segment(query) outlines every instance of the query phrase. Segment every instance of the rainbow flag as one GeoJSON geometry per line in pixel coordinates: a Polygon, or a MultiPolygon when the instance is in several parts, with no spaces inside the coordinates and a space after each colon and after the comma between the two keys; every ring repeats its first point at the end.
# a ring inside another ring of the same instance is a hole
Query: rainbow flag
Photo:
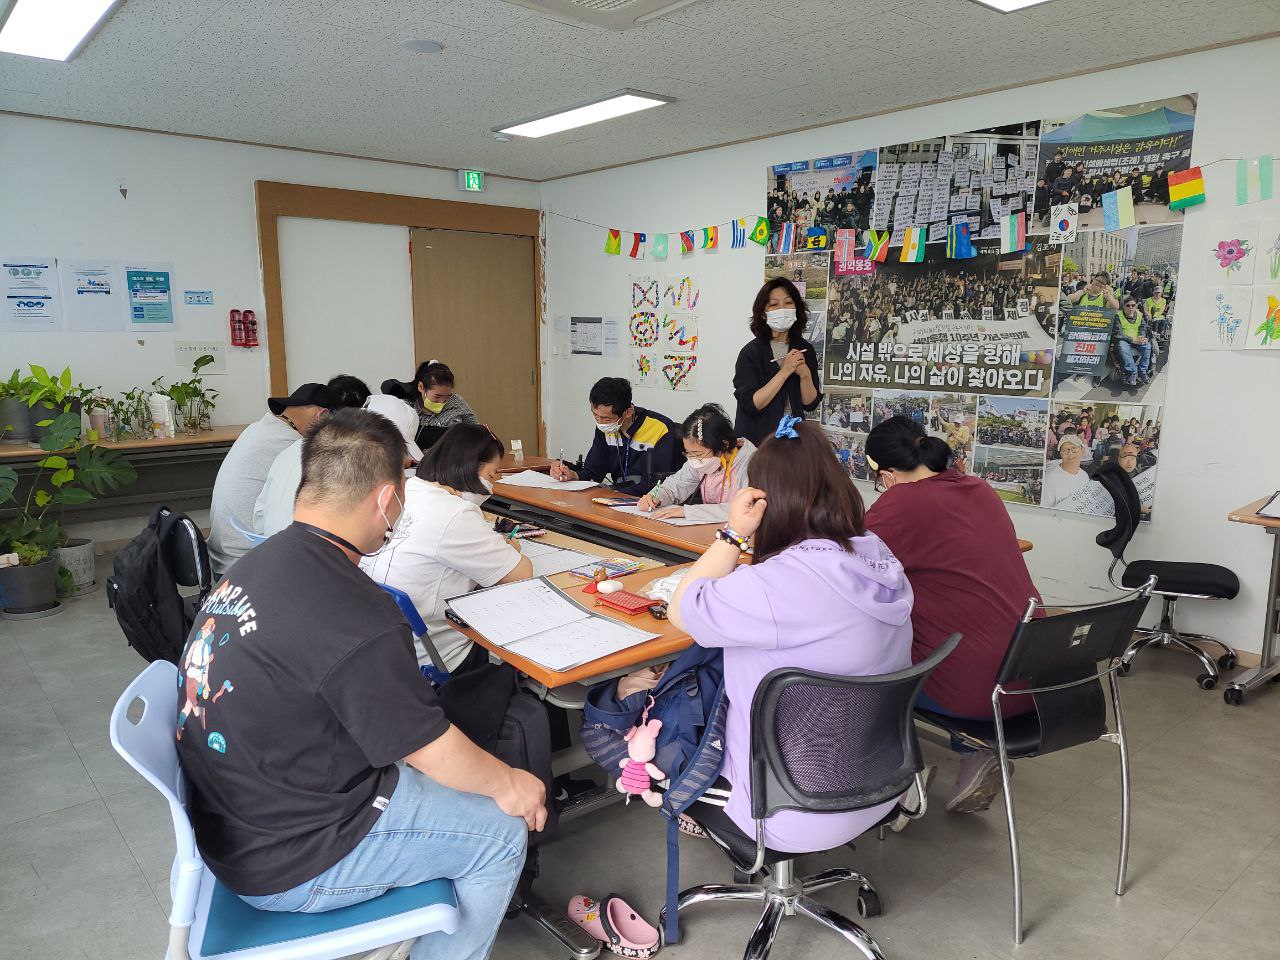
{"type": "Polygon", "coordinates": [[[747,234],[745,220],[741,218],[731,221],[731,249],[744,248],[747,234]]]}
{"type": "Polygon", "coordinates": [[[693,230],[688,230],[680,232],[681,246],[681,250],[682,254],[688,254],[692,252],[695,242],[695,236],[693,230]]]}
{"type": "Polygon", "coordinates": [[[718,245],[718,226],[709,226],[702,229],[701,248],[705,250],[712,249],[716,249],[718,245]]]}
{"type": "Polygon", "coordinates": [[[644,249],[646,242],[646,233],[633,233],[633,241],[628,255],[632,259],[643,259],[645,254],[644,249]]]}
{"type": "Polygon", "coordinates": [[[1101,198],[1103,210],[1103,231],[1112,232],[1136,225],[1136,220],[1133,205],[1132,188],[1127,186],[1118,190],[1104,193],[1101,198]]]}
{"type": "Polygon", "coordinates": [[[948,232],[946,256],[949,259],[968,259],[976,256],[971,237],[970,225],[966,223],[951,224],[948,228],[948,232]]]}
{"type": "Polygon", "coordinates": [[[1183,171],[1174,171],[1168,175],[1170,209],[1179,210],[1205,202],[1204,181],[1201,168],[1197,166],[1183,171]]]}
{"type": "Polygon", "coordinates": [[[904,232],[904,237],[900,257],[900,262],[907,263],[916,263],[923,262],[925,258],[926,236],[926,228],[918,227],[907,227],[904,232]]]}
{"type": "Polygon", "coordinates": [[[758,217],[756,224],[749,236],[752,241],[762,246],[767,245],[771,234],[769,223],[766,217],[758,217]]]}
{"type": "Polygon", "coordinates": [[[651,252],[653,258],[659,260],[665,260],[668,254],[669,236],[665,233],[655,234],[651,252]]]}
{"type": "Polygon", "coordinates": [[[1026,230],[1027,222],[1025,213],[1019,212],[1002,218],[1000,222],[1000,253],[1024,252],[1027,247],[1026,230]]]}
{"type": "Polygon", "coordinates": [[[604,247],[604,252],[609,255],[620,255],[621,251],[621,233],[620,229],[608,229],[606,240],[604,247]]]}
{"type": "Polygon", "coordinates": [[[868,239],[864,254],[864,258],[877,262],[885,262],[887,256],[890,231],[880,231],[870,230],[868,234],[868,239]]]}
{"type": "Polygon", "coordinates": [[[795,227],[793,223],[787,222],[782,225],[777,235],[777,247],[776,252],[780,254],[790,254],[794,252],[794,235],[795,227]]]}

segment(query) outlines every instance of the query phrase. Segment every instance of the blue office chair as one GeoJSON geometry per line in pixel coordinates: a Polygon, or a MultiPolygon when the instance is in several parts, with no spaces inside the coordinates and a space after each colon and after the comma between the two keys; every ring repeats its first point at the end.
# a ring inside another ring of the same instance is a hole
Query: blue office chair
{"type": "Polygon", "coordinates": [[[434,685],[439,685],[445,682],[450,675],[447,665],[429,637],[429,632],[427,627],[411,598],[404,591],[381,582],[379,586],[393,598],[411,628],[416,640],[420,642],[431,661],[431,666],[424,665],[420,667],[423,676],[434,685]]]}
{"type": "Polygon", "coordinates": [[[323,913],[275,913],[254,909],[226,888],[203,866],[186,809],[188,788],[179,763],[175,737],[178,691],[182,677],[175,664],[156,660],[130,683],[112,709],[109,732],[113,748],[168,801],[177,843],[170,884],[173,905],[169,916],[170,934],[166,960],[329,960],[374,950],[388,956],[397,944],[433,932],[454,933],[458,923],[458,908],[452,882],[441,879],[389,890],[386,894],[363,903],[323,913]],[[142,701],[143,712],[135,723],[127,717],[133,702],[142,701]]]}

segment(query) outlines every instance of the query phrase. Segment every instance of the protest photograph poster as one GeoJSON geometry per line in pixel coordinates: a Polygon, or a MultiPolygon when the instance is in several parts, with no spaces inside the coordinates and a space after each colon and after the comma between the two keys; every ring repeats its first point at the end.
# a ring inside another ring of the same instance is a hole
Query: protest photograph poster
{"type": "Polygon", "coordinates": [[[822,425],[830,431],[866,433],[871,429],[872,409],[872,392],[866,389],[833,387],[825,390],[820,409],[822,425]]]}
{"type": "Polygon", "coordinates": [[[921,425],[929,435],[944,439],[951,448],[959,464],[966,470],[972,465],[973,440],[976,424],[977,396],[943,392],[892,390],[876,390],[873,394],[873,427],[895,416],[903,416],[921,425]]]}
{"type": "Polygon", "coordinates": [[[905,227],[927,227],[927,242],[945,242],[949,223],[969,222],[973,237],[999,237],[999,220],[1007,215],[1030,210],[1034,197],[1034,179],[1037,167],[1040,121],[1027,122],[881,147],[870,226],[877,230],[891,230],[890,245],[900,244],[905,227]]]}
{"type": "Polygon", "coordinates": [[[1101,230],[1103,225],[1101,195],[1127,186],[1132,188],[1135,218],[1138,225],[1182,222],[1183,211],[1169,209],[1168,173],[1189,168],[1197,102],[1196,93],[1166,99],[1103,109],[1042,122],[1033,232],[1047,233],[1050,208],[1053,204],[1077,203],[1080,230],[1101,230]]]}
{"type": "Polygon", "coordinates": [[[1037,241],[1024,253],[999,254],[999,241],[975,242],[976,256],[967,260],[948,259],[943,245],[928,245],[923,263],[900,263],[892,249],[888,262],[874,264],[875,272],[832,278],[829,284],[827,342],[822,376],[825,385],[882,388],[900,387],[1014,396],[1048,396],[1053,360],[1061,247],[1037,241]]]}
{"type": "Polygon", "coordinates": [[[1055,400],[1050,405],[1050,425],[1046,437],[1045,462],[1041,506],[1070,512],[1108,517],[1114,516],[1114,504],[1102,485],[1090,481],[1091,471],[1104,462],[1117,461],[1133,480],[1139,492],[1143,519],[1149,519],[1153,505],[1161,426],[1161,406],[1118,403],[1059,402],[1055,400]]]}
{"type": "Polygon", "coordinates": [[[1182,231],[1181,223],[1136,227],[1111,233],[1098,231],[1078,234],[1075,240],[1063,246],[1058,325],[1057,362],[1052,393],[1055,399],[1163,404],[1166,393],[1168,359],[1174,333],[1182,231]],[[1132,298],[1133,306],[1127,313],[1124,304],[1132,298]]]}
{"type": "Polygon", "coordinates": [[[770,252],[778,252],[784,224],[793,224],[792,250],[815,249],[832,249],[836,229],[853,229],[859,231],[859,237],[864,243],[874,199],[874,178],[878,151],[871,149],[813,159],[774,165],[768,168],[766,206],[771,232],[770,252]]]}
{"type": "Polygon", "coordinates": [[[989,484],[1001,499],[1009,502],[1036,505],[1040,499],[1044,466],[1043,451],[1015,448],[976,446],[971,472],[989,484]]]}

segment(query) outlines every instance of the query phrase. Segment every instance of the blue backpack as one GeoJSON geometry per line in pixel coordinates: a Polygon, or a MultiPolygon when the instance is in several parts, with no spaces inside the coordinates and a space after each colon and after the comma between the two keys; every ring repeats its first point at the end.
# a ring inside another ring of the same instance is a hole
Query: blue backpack
{"type": "Polygon", "coordinates": [[[654,689],[638,692],[622,700],[617,697],[617,679],[596,685],[587,693],[581,737],[582,744],[595,762],[615,777],[628,754],[625,735],[639,722],[650,697],[654,698],[647,718],[662,720],[654,764],[669,777],[660,810],[667,819],[667,864],[665,920],[663,934],[665,943],[680,942],[676,904],[679,890],[679,839],[678,818],[716,781],[723,761],[727,700],[724,693],[722,652],[693,645],[675,659],[654,689]]]}

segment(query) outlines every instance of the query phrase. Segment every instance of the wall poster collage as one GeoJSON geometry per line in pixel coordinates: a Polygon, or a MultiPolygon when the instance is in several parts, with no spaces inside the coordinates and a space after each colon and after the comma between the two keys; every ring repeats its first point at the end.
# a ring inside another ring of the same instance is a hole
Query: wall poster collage
{"type": "MultiPolygon", "coordinates": [[[[1093,465],[1116,461],[1136,482],[1146,520],[1153,507],[1169,352],[1176,323],[1183,213],[1168,209],[1168,173],[1189,168],[1197,95],[1186,96],[774,165],[767,170],[767,206],[774,236],[765,267],[766,279],[784,275],[798,286],[811,316],[806,336],[818,352],[824,400],[813,414],[828,431],[854,479],[870,480],[864,445],[871,427],[897,414],[909,417],[948,442],[967,471],[985,480],[1007,501],[1104,517],[1114,513],[1108,495],[1088,478],[1093,465]],[[1104,232],[1100,195],[1127,186],[1133,190],[1135,226],[1104,232]],[[1064,243],[1048,242],[1050,207],[1076,204],[1080,214],[1075,238],[1064,243]],[[1007,253],[1000,223],[1015,215],[1026,218],[1027,246],[1007,253]],[[956,259],[948,242],[949,227],[967,223],[973,255],[956,259]],[[924,230],[924,254],[903,248],[908,227],[924,230]],[[786,223],[794,224],[792,253],[777,250],[786,223]],[[857,258],[840,254],[853,241],[857,258]]],[[[1207,325],[1206,304],[1188,305],[1182,327],[1207,325]]]]}

